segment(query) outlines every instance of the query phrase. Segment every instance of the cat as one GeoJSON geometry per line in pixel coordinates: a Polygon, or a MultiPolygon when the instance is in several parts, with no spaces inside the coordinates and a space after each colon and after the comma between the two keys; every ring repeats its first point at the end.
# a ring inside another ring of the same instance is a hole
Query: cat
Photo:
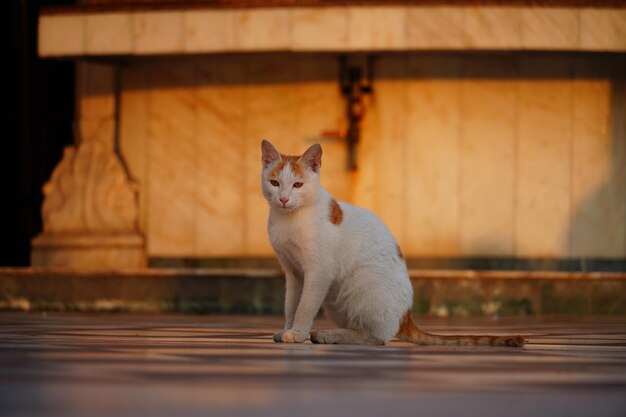
{"type": "Polygon", "coordinates": [[[411,314],[413,291],[403,253],[389,229],[371,211],[343,202],[336,201],[320,184],[320,171],[322,163],[322,147],[318,144],[311,145],[301,156],[282,155],[268,140],[262,140],[262,192],[270,207],[268,226],[269,239],[286,277],[285,312],[285,327],[273,335],[274,342],[301,343],[309,338],[314,343],[380,345],[386,344],[394,337],[420,345],[457,345],[524,346],[525,340],[520,336],[445,336],[426,333],[415,325],[411,314]],[[325,313],[339,328],[310,333],[314,319],[322,306],[325,313]]]}

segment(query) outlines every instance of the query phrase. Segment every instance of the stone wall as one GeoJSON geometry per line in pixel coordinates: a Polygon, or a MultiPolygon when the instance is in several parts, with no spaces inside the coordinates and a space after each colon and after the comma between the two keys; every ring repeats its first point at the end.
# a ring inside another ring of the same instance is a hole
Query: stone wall
{"type": "Polygon", "coordinates": [[[148,257],[219,257],[272,255],[266,235],[267,206],[259,190],[259,142],[266,137],[286,153],[298,153],[317,140],[324,146],[323,184],[337,197],[372,209],[390,226],[408,256],[501,256],[555,258],[578,257],[624,258],[626,254],[626,91],[624,58],[619,55],[586,55],[526,53],[411,53],[379,55],[374,62],[374,92],[368,99],[356,174],[346,169],[346,147],[342,140],[325,136],[321,132],[346,130],[344,102],[338,87],[339,59],[331,54],[254,54],[134,61],[122,68],[119,131],[119,146],[132,178],[138,185],[140,230],[145,234],[148,257]]]}

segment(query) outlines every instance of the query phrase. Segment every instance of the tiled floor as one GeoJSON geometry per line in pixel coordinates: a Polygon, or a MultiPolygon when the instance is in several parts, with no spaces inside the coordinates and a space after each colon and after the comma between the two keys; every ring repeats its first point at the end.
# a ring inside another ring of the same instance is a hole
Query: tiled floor
{"type": "MultiPolygon", "coordinates": [[[[282,325],[279,317],[78,315],[0,313],[0,416],[230,416],[504,416],[626,416],[626,317],[615,318],[519,319],[419,319],[425,329],[445,333],[520,333],[531,341],[524,349],[484,348],[418,347],[396,342],[384,347],[289,345],[272,343],[270,335],[282,325]]],[[[329,325],[319,319],[317,328],[329,325]]]]}

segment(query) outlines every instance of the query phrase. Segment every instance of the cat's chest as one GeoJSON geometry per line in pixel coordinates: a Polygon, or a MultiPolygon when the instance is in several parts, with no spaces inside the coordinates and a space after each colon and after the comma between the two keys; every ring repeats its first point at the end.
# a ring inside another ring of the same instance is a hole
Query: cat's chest
{"type": "Polygon", "coordinates": [[[271,242],[276,249],[282,249],[286,250],[291,248],[296,249],[301,247],[302,228],[296,226],[284,223],[277,223],[275,224],[271,224],[269,228],[269,234],[271,242]]]}
{"type": "Polygon", "coordinates": [[[269,236],[275,251],[288,255],[293,258],[300,258],[314,238],[311,227],[307,223],[295,222],[278,221],[270,223],[269,230],[269,236]]]}
{"type": "Polygon", "coordinates": [[[289,267],[296,276],[304,276],[304,270],[303,265],[306,263],[304,257],[307,252],[303,247],[302,242],[298,239],[297,235],[293,235],[283,228],[274,228],[273,232],[270,228],[270,238],[274,251],[281,260],[283,267],[289,267]]]}

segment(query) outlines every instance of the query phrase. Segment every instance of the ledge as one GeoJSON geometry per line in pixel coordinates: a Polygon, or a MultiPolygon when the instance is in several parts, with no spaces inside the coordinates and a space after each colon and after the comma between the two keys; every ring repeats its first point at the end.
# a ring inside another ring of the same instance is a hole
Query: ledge
{"type": "Polygon", "coordinates": [[[610,5],[603,8],[570,7],[496,6],[410,6],[386,5],[311,7],[224,8],[201,8],[193,7],[159,10],[126,10],[82,8],[63,9],[41,14],[39,20],[39,56],[73,58],[94,56],[115,57],[253,52],[367,52],[444,50],[475,50],[526,51],[547,50],[593,52],[626,52],[626,9],[610,5]]]}
{"type": "MultiPolygon", "coordinates": [[[[250,268],[164,269],[107,270],[84,272],[60,268],[0,268],[0,310],[55,311],[106,311],[141,312],[282,314],[285,288],[282,274],[279,270],[250,268]]],[[[438,271],[412,270],[410,274],[414,291],[413,309],[416,313],[440,316],[498,316],[555,314],[568,315],[592,314],[597,315],[626,315],[626,273],[543,272],[539,271],[438,271]]]]}

